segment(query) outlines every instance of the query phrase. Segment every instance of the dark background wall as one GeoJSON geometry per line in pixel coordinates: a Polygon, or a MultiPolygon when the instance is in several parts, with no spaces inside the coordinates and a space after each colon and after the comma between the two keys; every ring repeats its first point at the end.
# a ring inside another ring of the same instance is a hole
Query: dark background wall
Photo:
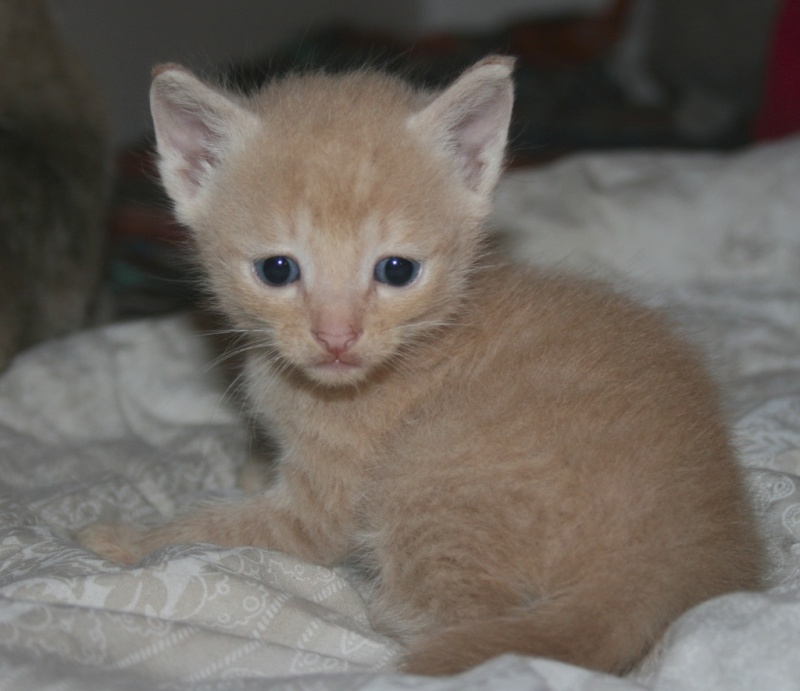
{"type": "Polygon", "coordinates": [[[610,0],[383,0],[372,2],[351,0],[48,0],[66,35],[83,54],[106,94],[116,145],[126,145],[140,135],[147,124],[147,93],[151,67],[158,62],[177,61],[201,71],[234,60],[262,56],[287,41],[324,26],[337,23],[362,29],[387,30],[397,35],[416,36],[442,31],[482,31],[522,16],[537,16],[583,9],[592,11],[606,7],[610,0]]]}

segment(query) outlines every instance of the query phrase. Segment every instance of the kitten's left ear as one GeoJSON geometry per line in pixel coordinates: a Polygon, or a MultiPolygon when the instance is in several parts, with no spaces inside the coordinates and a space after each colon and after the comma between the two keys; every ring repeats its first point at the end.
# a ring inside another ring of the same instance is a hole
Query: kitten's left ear
{"type": "Polygon", "coordinates": [[[497,182],[502,171],[513,103],[513,81],[511,77],[515,60],[505,56],[490,56],[480,61],[466,71],[452,84],[423,109],[411,116],[408,127],[426,137],[431,137],[454,161],[463,182],[469,190],[485,198],[489,196],[497,182]]]}

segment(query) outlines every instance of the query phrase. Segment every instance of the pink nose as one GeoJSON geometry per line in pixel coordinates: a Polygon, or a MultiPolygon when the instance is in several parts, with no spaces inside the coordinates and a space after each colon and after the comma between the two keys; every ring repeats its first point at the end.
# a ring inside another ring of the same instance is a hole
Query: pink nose
{"type": "Polygon", "coordinates": [[[361,334],[351,329],[347,329],[340,332],[313,331],[315,338],[334,356],[338,357],[352,347],[356,342],[361,334]]]}

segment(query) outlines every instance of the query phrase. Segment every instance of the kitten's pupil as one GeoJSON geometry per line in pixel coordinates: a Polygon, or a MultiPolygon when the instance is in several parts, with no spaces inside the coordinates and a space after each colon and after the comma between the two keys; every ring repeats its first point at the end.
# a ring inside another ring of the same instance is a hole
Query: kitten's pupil
{"type": "Polygon", "coordinates": [[[296,262],[291,258],[284,256],[273,256],[254,261],[254,269],[257,276],[263,283],[272,286],[284,286],[296,281],[300,278],[300,271],[296,262]]]}
{"type": "Polygon", "coordinates": [[[416,261],[401,257],[388,257],[379,261],[376,265],[374,274],[377,281],[394,287],[402,287],[410,284],[415,280],[419,272],[420,264],[416,261]]]}

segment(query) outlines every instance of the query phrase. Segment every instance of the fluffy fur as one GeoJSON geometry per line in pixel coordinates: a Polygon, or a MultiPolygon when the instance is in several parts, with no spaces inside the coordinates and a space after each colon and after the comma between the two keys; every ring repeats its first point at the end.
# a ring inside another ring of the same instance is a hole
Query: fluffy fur
{"type": "Polygon", "coordinates": [[[277,448],[272,483],[253,496],[200,506],[169,523],[151,529],[96,524],[81,535],[86,546],[128,565],[168,544],[194,541],[270,547],[325,565],[355,557],[375,575],[370,607],[374,624],[408,644],[403,669],[424,674],[455,673],[504,652],[540,655],[620,674],[636,664],[675,617],[699,601],[734,590],[759,587],[761,550],[713,384],[694,351],[673,334],[663,318],[602,286],[510,265],[485,249],[491,194],[501,171],[512,102],[511,59],[493,56],[478,63],[442,92],[429,95],[376,72],[290,77],[247,99],[204,84],[180,67],[166,66],[154,78],[152,101],[163,179],[179,216],[191,229],[219,306],[247,341],[245,379],[254,416],[273,437],[277,448]],[[374,268],[384,257],[407,257],[421,266],[416,279],[399,287],[380,282],[374,268]],[[299,279],[280,286],[266,285],[254,268],[263,257],[290,257],[299,267],[299,279]]]}

